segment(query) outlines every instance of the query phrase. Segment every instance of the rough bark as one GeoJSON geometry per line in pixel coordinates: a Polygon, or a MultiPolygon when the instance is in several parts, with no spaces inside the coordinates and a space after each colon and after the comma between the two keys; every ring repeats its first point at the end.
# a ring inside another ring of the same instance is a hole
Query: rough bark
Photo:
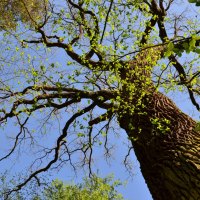
{"type": "MultiPolygon", "coordinates": [[[[173,102],[166,96],[158,92],[154,92],[151,94],[144,96],[142,101],[145,106],[137,110],[132,115],[129,111],[130,107],[127,109],[126,114],[119,115],[119,122],[121,127],[125,129],[131,141],[137,157],[140,163],[142,173],[154,200],[196,200],[200,199],[200,133],[195,130],[195,121],[179,110],[173,102]],[[159,119],[157,123],[155,123],[155,119],[159,119]]],[[[136,104],[133,100],[132,105],[136,104]]]]}

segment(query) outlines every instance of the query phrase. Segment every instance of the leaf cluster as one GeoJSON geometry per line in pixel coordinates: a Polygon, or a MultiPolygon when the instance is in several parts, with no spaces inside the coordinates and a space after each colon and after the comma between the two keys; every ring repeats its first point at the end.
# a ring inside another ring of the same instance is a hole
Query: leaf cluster
{"type": "Polygon", "coordinates": [[[15,30],[16,28],[18,23],[22,22],[31,25],[36,24],[36,22],[41,21],[44,17],[44,13],[47,12],[47,0],[3,0],[1,1],[0,2],[0,30],[15,30]]]}
{"type": "MultiPolygon", "coordinates": [[[[110,175],[104,178],[101,178],[95,175],[92,176],[94,177],[88,178],[84,178],[82,183],[76,184],[71,183],[67,183],[67,184],[62,181],[58,179],[53,180],[50,184],[46,185],[45,187],[39,188],[32,186],[26,192],[21,191],[14,197],[12,197],[12,200],[23,200],[27,199],[32,200],[122,200],[124,199],[122,195],[116,190],[118,187],[122,185],[122,183],[118,180],[114,180],[113,175],[110,175]]],[[[1,178],[2,183],[5,183],[7,177],[1,178]]],[[[3,192],[2,189],[6,189],[4,185],[4,188],[1,188],[1,192],[3,192]]],[[[6,199],[10,200],[10,198],[6,199]]]]}

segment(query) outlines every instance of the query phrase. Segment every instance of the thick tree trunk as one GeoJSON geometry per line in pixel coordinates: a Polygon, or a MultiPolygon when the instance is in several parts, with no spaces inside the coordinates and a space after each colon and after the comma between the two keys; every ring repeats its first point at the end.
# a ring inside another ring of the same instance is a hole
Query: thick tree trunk
{"type": "Polygon", "coordinates": [[[142,173],[145,179],[154,200],[196,200],[200,199],[200,133],[194,130],[195,126],[195,122],[188,116],[179,110],[171,100],[159,92],[155,92],[147,99],[143,98],[145,107],[131,114],[129,111],[130,107],[125,114],[119,114],[119,122],[121,127],[125,129],[131,141],[140,164],[142,173]]]}

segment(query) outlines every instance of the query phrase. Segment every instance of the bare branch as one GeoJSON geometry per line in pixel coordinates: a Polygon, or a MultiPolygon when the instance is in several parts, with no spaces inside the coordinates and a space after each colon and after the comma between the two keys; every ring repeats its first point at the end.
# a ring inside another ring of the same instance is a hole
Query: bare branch
{"type": "Polygon", "coordinates": [[[14,192],[16,192],[23,188],[28,182],[32,180],[32,178],[36,178],[36,174],[37,175],[48,170],[59,158],[59,154],[61,147],[64,143],[63,142],[64,139],[67,135],[67,131],[69,127],[76,118],[79,117],[84,114],[88,112],[96,106],[96,104],[94,101],[92,104],[80,111],[74,114],[66,123],[63,129],[62,134],[58,137],[56,147],[55,146],[54,158],[44,167],[37,170],[30,175],[29,176],[24,182],[16,186],[16,188],[9,191],[5,194],[7,198],[14,192]]]}

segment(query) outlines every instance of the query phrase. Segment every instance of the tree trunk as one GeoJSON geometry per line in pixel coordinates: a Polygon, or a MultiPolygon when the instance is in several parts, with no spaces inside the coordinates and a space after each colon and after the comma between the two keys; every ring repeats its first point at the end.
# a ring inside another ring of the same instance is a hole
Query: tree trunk
{"type": "Polygon", "coordinates": [[[179,110],[173,102],[166,96],[158,92],[153,92],[153,95],[148,95],[148,99],[144,97],[143,102],[145,106],[131,114],[129,107],[125,113],[119,115],[118,119],[121,127],[125,129],[132,143],[136,155],[140,163],[142,173],[154,200],[196,200],[200,199],[200,132],[195,131],[195,121],[179,110]]]}

